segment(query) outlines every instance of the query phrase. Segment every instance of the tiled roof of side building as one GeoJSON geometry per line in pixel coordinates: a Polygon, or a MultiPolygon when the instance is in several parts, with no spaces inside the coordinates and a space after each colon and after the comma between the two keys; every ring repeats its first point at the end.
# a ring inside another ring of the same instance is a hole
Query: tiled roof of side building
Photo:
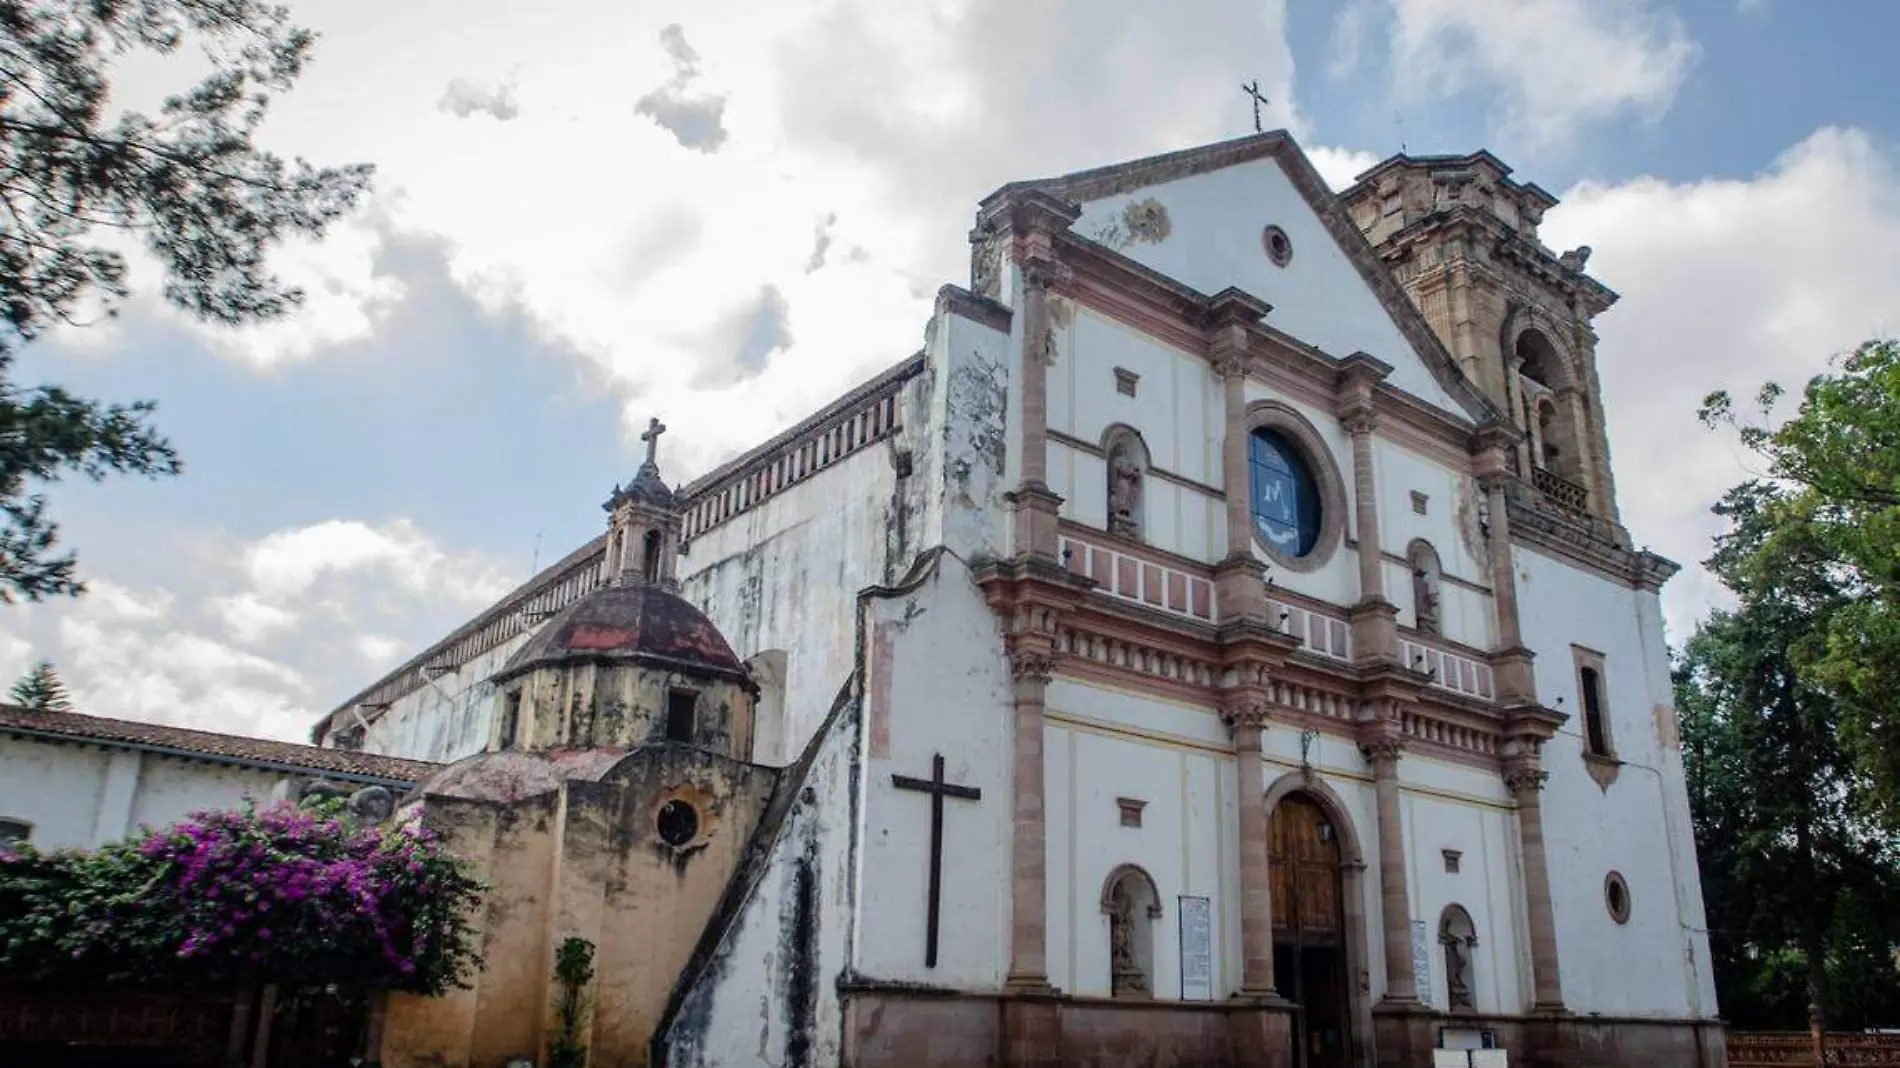
{"type": "Polygon", "coordinates": [[[14,706],[0,705],[0,734],[48,741],[121,747],[242,766],[407,786],[421,781],[442,767],[437,763],[148,723],[65,712],[36,712],[14,706]]]}

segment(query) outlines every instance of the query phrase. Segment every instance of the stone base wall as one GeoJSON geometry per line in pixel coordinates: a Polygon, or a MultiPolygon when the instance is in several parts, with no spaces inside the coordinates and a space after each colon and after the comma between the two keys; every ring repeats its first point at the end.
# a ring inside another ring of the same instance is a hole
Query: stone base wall
{"type": "Polygon", "coordinates": [[[1658,1068],[1725,1068],[1724,1025],[1718,1021],[1668,1020],[1563,1015],[1495,1017],[1427,1013],[1408,1016],[1380,1014],[1375,1016],[1375,1063],[1384,1068],[1428,1063],[1429,1055],[1421,1059],[1419,1051],[1436,1046],[1442,1029],[1493,1029],[1498,1046],[1509,1052],[1512,1068],[1622,1068],[1634,1065],[1658,1068]]]}
{"type": "Polygon", "coordinates": [[[1127,1065],[1173,1066],[1177,1068],[1290,1068],[1289,1007],[1243,1002],[1183,1003],[999,994],[989,995],[882,989],[854,991],[847,996],[845,1062],[851,1068],[964,1068],[981,1065],[1002,1068],[1120,1068],[1127,1065]]]}
{"type": "MultiPolygon", "coordinates": [[[[844,1063],[849,1068],[1106,1068],[1135,1065],[1175,1068],[1291,1068],[1292,1006],[1240,1001],[1200,1003],[1149,1002],[1025,994],[978,994],[882,986],[853,988],[846,993],[844,1063]]],[[[1565,1016],[1481,1016],[1375,1009],[1372,1036],[1355,1035],[1354,1065],[1407,1068],[1428,1063],[1443,1028],[1492,1029],[1514,1068],[1725,1068],[1724,1028],[1720,1022],[1565,1016]]]]}

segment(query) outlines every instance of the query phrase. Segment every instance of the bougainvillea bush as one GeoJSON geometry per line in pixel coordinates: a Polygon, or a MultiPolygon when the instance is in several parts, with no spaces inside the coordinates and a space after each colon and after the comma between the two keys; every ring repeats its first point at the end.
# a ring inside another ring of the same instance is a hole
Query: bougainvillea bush
{"type": "Polygon", "coordinates": [[[28,846],[0,847],[0,975],[39,982],[352,985],[438,994],[462,985],[479,961],[469,917],[483,890],[464,865],[417,821],[360,827],[334,804],[304,810],[285,803],[268,808],[202,812],[163,830],[148,830],[93,851],[40,852],[28,846]]]}

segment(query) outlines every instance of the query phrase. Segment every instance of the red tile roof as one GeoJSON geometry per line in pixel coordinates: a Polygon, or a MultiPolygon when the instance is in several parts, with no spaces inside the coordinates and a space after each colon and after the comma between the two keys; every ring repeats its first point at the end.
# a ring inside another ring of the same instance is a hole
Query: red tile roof
{"type": "Polygon", "coordinates": [[[441,767],[436,763],[147,723],[63,712],[36,712],[15,706],[0,705],[0,734],[56,741],[80,742],[159,752],[188,758],[340,778],[404,784],[418,783],[441,767]]]}

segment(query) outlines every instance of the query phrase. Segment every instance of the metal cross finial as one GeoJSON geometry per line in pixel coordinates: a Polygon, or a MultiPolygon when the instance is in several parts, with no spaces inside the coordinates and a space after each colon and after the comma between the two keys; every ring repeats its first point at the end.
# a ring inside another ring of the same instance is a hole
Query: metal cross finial
{"type": "Polygon", "coordinates": [[[646,464],[655,466],[658,438],[668,429],[658,418],[651,418],[648,429],[639,437],[647,444],[646,464]]]}
{"type": "Polygon", "coordinates": [[[1245,84],[1240,87],[1252,98],[1253,108],[1253,117],[1256,133],[1263,132],[1261,113],[1261,106],[1269,101],[1260,91],[1257,79],[1245,84]]]}

